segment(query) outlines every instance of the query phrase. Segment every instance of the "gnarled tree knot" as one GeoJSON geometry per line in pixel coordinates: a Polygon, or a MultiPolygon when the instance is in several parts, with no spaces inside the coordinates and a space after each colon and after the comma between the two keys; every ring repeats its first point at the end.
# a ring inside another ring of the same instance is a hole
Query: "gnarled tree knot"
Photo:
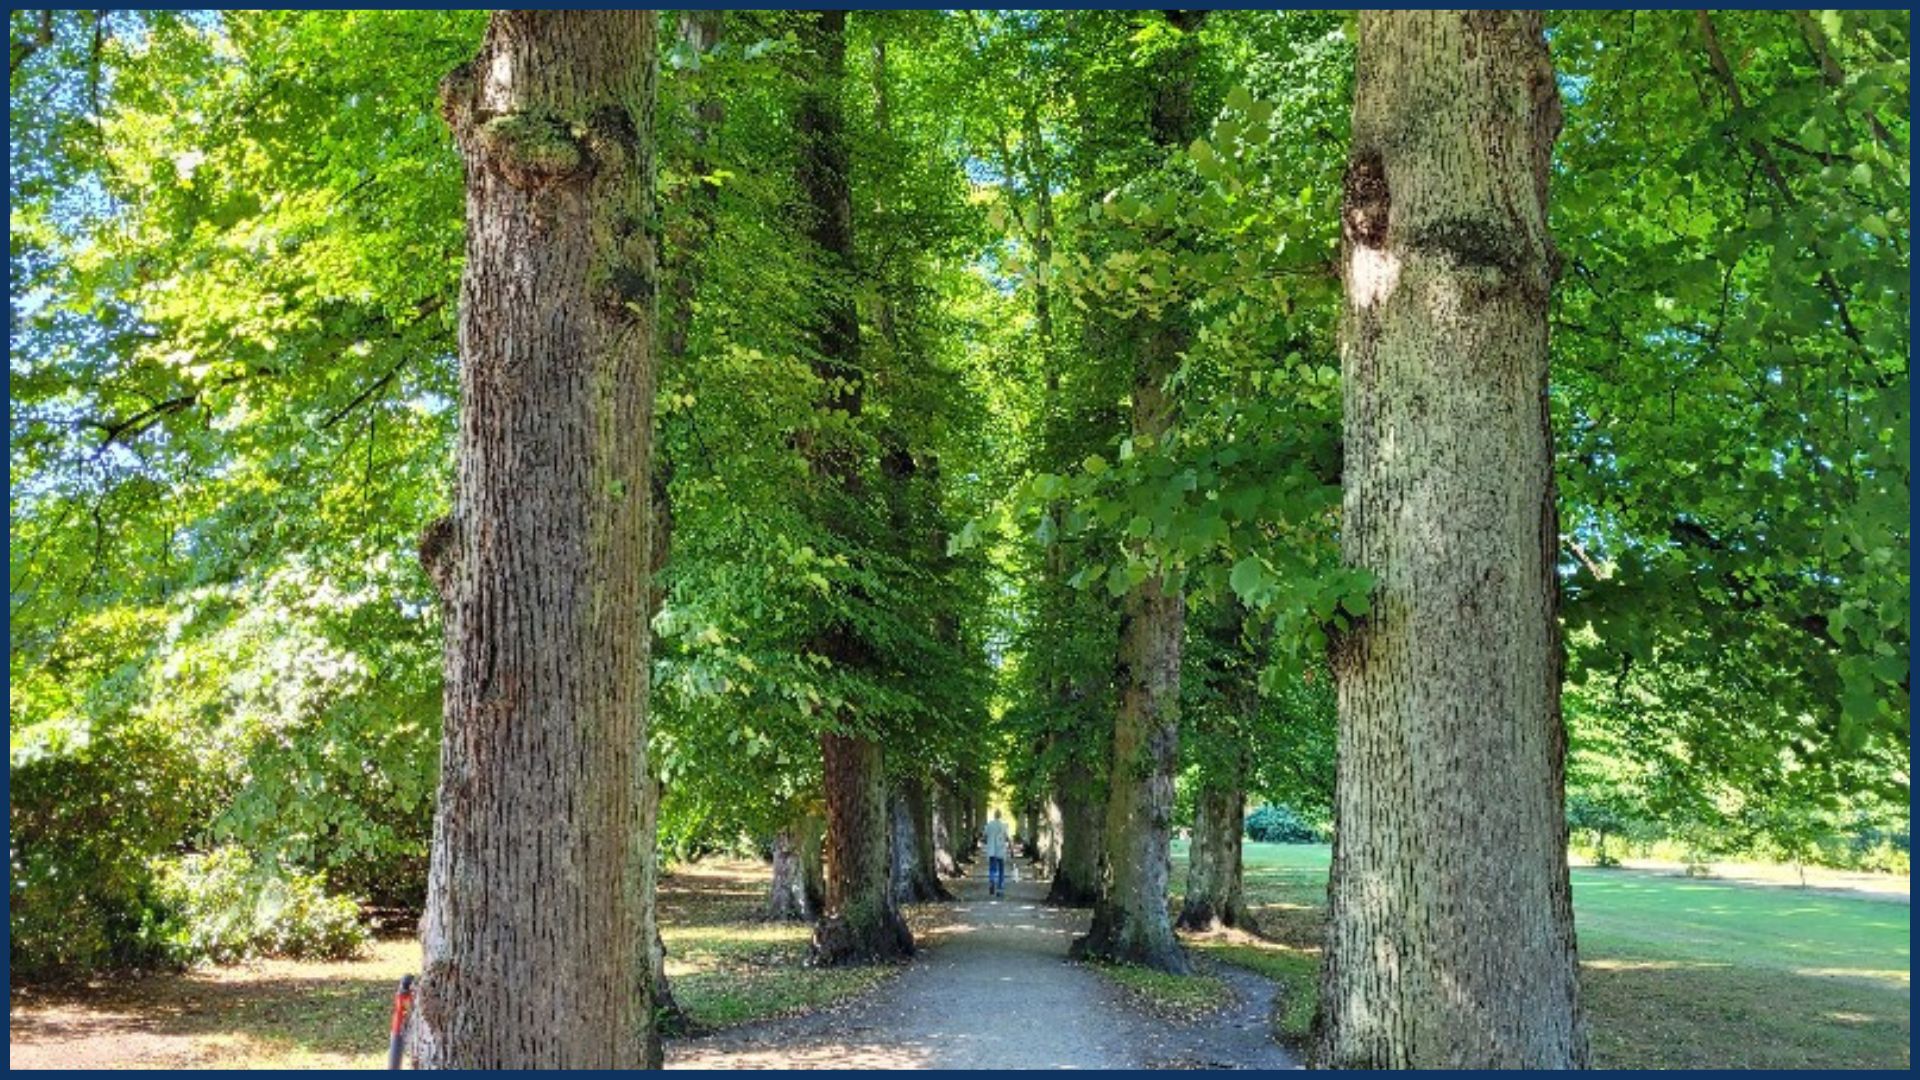
{"type": "Polygon", "coordinates": [[[1342,217],[1343,234],[1349,244],[1376,249],[1384,245],[1390,216],[1391,199],[1381,155],[1376,148],[1356,152],[1344,177],[1342,217]]]}
{"type": "Polygon", "coordinates": [[[444,601],[447,594],[453,570],[455,524],[452,516],[442,516],[426,527],[418,543],[418,557],[438,596],[444,601]]]}

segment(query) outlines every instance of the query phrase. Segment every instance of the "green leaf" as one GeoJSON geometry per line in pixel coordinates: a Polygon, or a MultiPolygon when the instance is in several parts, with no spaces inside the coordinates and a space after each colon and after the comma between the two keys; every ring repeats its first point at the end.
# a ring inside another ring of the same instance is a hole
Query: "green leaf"
{"type": "Polygon", "coordinates": [[[1265,569],[1258,557],[1246,556],[1234,564],[1229,577],[1229,585],[1237,596],[1244,602],[1253,603],[1256,595],[1265,582],[1265,569]]]}

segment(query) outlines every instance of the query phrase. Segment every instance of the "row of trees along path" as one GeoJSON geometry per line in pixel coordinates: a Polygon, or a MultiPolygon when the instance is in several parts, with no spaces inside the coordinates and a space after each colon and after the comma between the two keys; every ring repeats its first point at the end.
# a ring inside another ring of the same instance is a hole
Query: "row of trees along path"
{"type": "Polygon", "coordinates": [[[951,918],[924,959],[877,992],[849,1006],[669,1045],[669,1068],[903,1068],[970,1069],[1041,1068],[1289,1068],[1295,1063],[1269,1037],[1272,988],[1260,979],[1235,980],[1235,1003],[1195,1024],[1170,1024],[1131,1009],[1114,986],[1067,958],[1070,939],[1086,930],[1088,912],[1044,903],[1048,882],[1030,877],[1008,882],[1004,899],[987,898],[984,857],[970,865],[966,878],[950,883],[958,895],[951,918]]]}
{"type": "MultiPolygon", "coordinates": [[[[1586,1063],[1559,801],[1563,763],[1553,569],[1556,535],[1545,396],[1547,304],[1558,266],[1546,229],[1547,162],[1560,111],[1538,15],[1508,12],[1365,13],[1359,16],[1353,133],[1342,220],[1345,561],[1377,576],[1371,611],[1332,643],[1341,694],[1338,832],[1318,1060],[1344,1066],[1572,1066],[1586,1063]]],[[[448,81],[445,105],[467,167],[467,261],[461,299],[462,396],[456,509],[422,544],[447,613],[444,756],[426,922],[419,1058],[424,1066],[631,1066],[660,1060],[652,1024],[658,955],[650,960],[653,800],[646,759],[651,386],[658,357],[651,109],[658,74],[653,13],[495,13],[479,58],[448,81]]],[[[1060,964],[1076,917],[1040,907],[1033,883],[1002,904],[981,904],[976,882],[959,932],[890,993],[849,1014],[772,1029],[781,1063],[846,1052],[894,1065],[1141,1064],[1138,1029],[1084,973],[1060,964]]],[[[1125,594],[1099,878],[1081,955],[1186,971],[1166,904],[1185,596],[1157,570],[1125,594]]],[[[797,101],[795,174],[825,297],[807,343],[831,424],[803,439],[818,519],[836,534],[872,492],[845,427],[869,405],[869,346],[855,310],[844,12],[801,16],[799,37],[812,80],[797,101]]],[[[822,963],[892,960],[915,951],[890,883],[888,782],[881,732],[848,713],[821,732],[828,876],[816,945],[822,963]]],[[[1172,309],[1126,323],[1132,435],[1144,446],[1168,432],[1180,408],[1169,386],[1193,332],[1172,309]]],[[[1164,153],[1195,138],[1198,12],[1168,12],[1146,83],[1146,140],[1164,153]]],[[[880,662],[866,626],[840,612],[817,627],[808,650],[856,677],[880,662]]],[[[909,481],[912,460],[889,458],[888,483],[909,481]]]]}
{"type": "Polygon", "coordinates": [[[773,863],[766,916],[805,921],[814,965],[903,964],[902,982],[841,1018],[790,1022],[739,1037],[823,1059],[853,1042],[918,1062],[1122,1064],[1209,1058],[1133,1041],[1178,1035],[1123,1011],[1073,958],[1187,972],[1193,933],[1259,927],[1242,880],[1241,829],[1336,827],[1326,911],[1271,913],[1269,930],[1324,934],[1311,1059],[1326,1066],[1563,1067],[1588,1062],[1563,822],[1646,825],[1681,843],[1808,854],[1831,833],[1892,851],[1910,803],[1909,21],[1870,11],[1368,12],[1078,9],[917,11],[13,12],[12,959],[26,980],[169,962],[229,948],[201,932],[198,882],[240,864],[339,893],[313,924],[366,904],[423,909],[417,1056],[421,1067],[651,1066],[684,1025],[655,911],[660,857],[764,843],[773,863]],[[994,906],[960,876],[991,800],[1039,844],[1043,881],[994,906]],[[1191,816],[1184,882],[1173,880],[1174,823],[1191,816]]]}

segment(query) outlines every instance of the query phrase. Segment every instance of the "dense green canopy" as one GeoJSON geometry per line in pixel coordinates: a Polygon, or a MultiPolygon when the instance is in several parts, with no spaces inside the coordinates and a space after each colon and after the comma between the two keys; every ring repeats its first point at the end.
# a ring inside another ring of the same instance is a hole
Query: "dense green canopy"
{"type": "MultiPolygon", "coordinates": [[[[863,12],[850,19],[845,83],[856,253],[839,276],[805,259],[793,116],[810,64],[783,13],[731,12],[707,46],[666,19],[657,131],[667,337],[656,422],[672,531],[656,620],[654,745],[664,790],[662,844],[679,853],[763,839],[818,796],[818,732],[853,718],[899,762],[966,788],[997,774],[1014,806],[1044,802],[1073,761],[1104,767],[1120,596],[1155,573],[1188,595],[1186,784],[1246,750],[1255,797],[1324,816],[1333,779],[1327,639],[1367,612],[1369,579],[1338,563],[1341,464],[1336,251],[1354,56],[1346,15],[1222,11],[1199,26],[1201,139],[1168,154],[1147,137],[1148,72],[1181,33],[1155,12],[863,12]],[[1157,442],[1128,437],[1131,328],[1174,311],[1194,330],[1172,381],[1178,418],[1157,442]],[[827,412],[809,329],[830,297],[852,298],[864,341],[863,410],[827,412]],[[809,479],[816,444],[850,453],[869,480],[856,499],[809,479]],[[824,622],[856,625],[878,661],[839,666],[808,647],[824,622]],[[1247,709],[1221,688],[1253,682],[1247,709]]],[[[435,87],[477,48],[485,16],[450,12],[13,12],[10,18],[10,901],[15,965],[51,968],[150,958],[169,947],[156,867],[230,841],[380,903],[416,905],[423,885],[440,723],[440,619],[414,547],[451,495],[463,182],[435,87]]],[[[1548,20],[1567,118],[1554,163],[1551,227],[1564,264],[1554,298],[1552,380],[1574,790],[1585,802],[1703,843],[1803,843],[1811,821],[1904,829],[1909,791],[1909,37],[1900,13],[1574,13],[1548,20]]]]}

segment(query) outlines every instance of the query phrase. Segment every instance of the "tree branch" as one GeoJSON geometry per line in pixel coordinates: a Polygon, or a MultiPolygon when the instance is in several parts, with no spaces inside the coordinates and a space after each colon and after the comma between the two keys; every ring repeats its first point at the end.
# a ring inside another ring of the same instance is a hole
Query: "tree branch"
{"type": "MultiPolygon", "coordinates": [[[[330,429],[391,384],[404,368],[415,359],[417,354],[407,353],[385,372],[322,422],[320,426],[321,430],[330,429]]],[[[388,338],[396,339],[444,306],[444,297],[434,296],[416,305],[413,318],[406,323],[395,328],[388,338]]]]}
{"type": "Polygon", "coordinates": [[[32,36],[10,39],[10,81],[21,69],[28,59],[53,43],[54,37],[53,27],[54,11],[49,8],[38,11],[38,24],[32,36]]]}
{"type": "MultiPolygon", "coordinates": [[[[1713,18],[1706,9],[1697,11],[1696,20],[1707,54],[1711,70],[1726,92],[1735,116],[1746,114],[1748,109],[1732,67],[1721,45],[1713,18]]],[[[1745,141],[1761,166],[1762,171],[1776,191],[1784,208],[1793,209],[1799,203],[1778,163],[1765,143],[1749,135],[1745,141]]],[[[1828,269],[1822,268],[1819,273],[1819,282],[1834,304],[1841,329],[1862,351],[1866,351],[1864,340],[1851,318],[1847,295],[1828,269]]]]}
{"type": "MultiPolygon", "coordinates": [[[[1809,11],[1802,9],[1790,12],[1800,30],[1803,38],[1821,71],[1823,80],[1831,88],[1841,88],[1845,81],[1845,73],[1834,56],[1823,29],[1809,11]]],[[[1864,116],[1874,136],[1883,146],[1892,149],[1895,144],[1891,134],[1876,116],[1869,112],[1864,116]]]]}

